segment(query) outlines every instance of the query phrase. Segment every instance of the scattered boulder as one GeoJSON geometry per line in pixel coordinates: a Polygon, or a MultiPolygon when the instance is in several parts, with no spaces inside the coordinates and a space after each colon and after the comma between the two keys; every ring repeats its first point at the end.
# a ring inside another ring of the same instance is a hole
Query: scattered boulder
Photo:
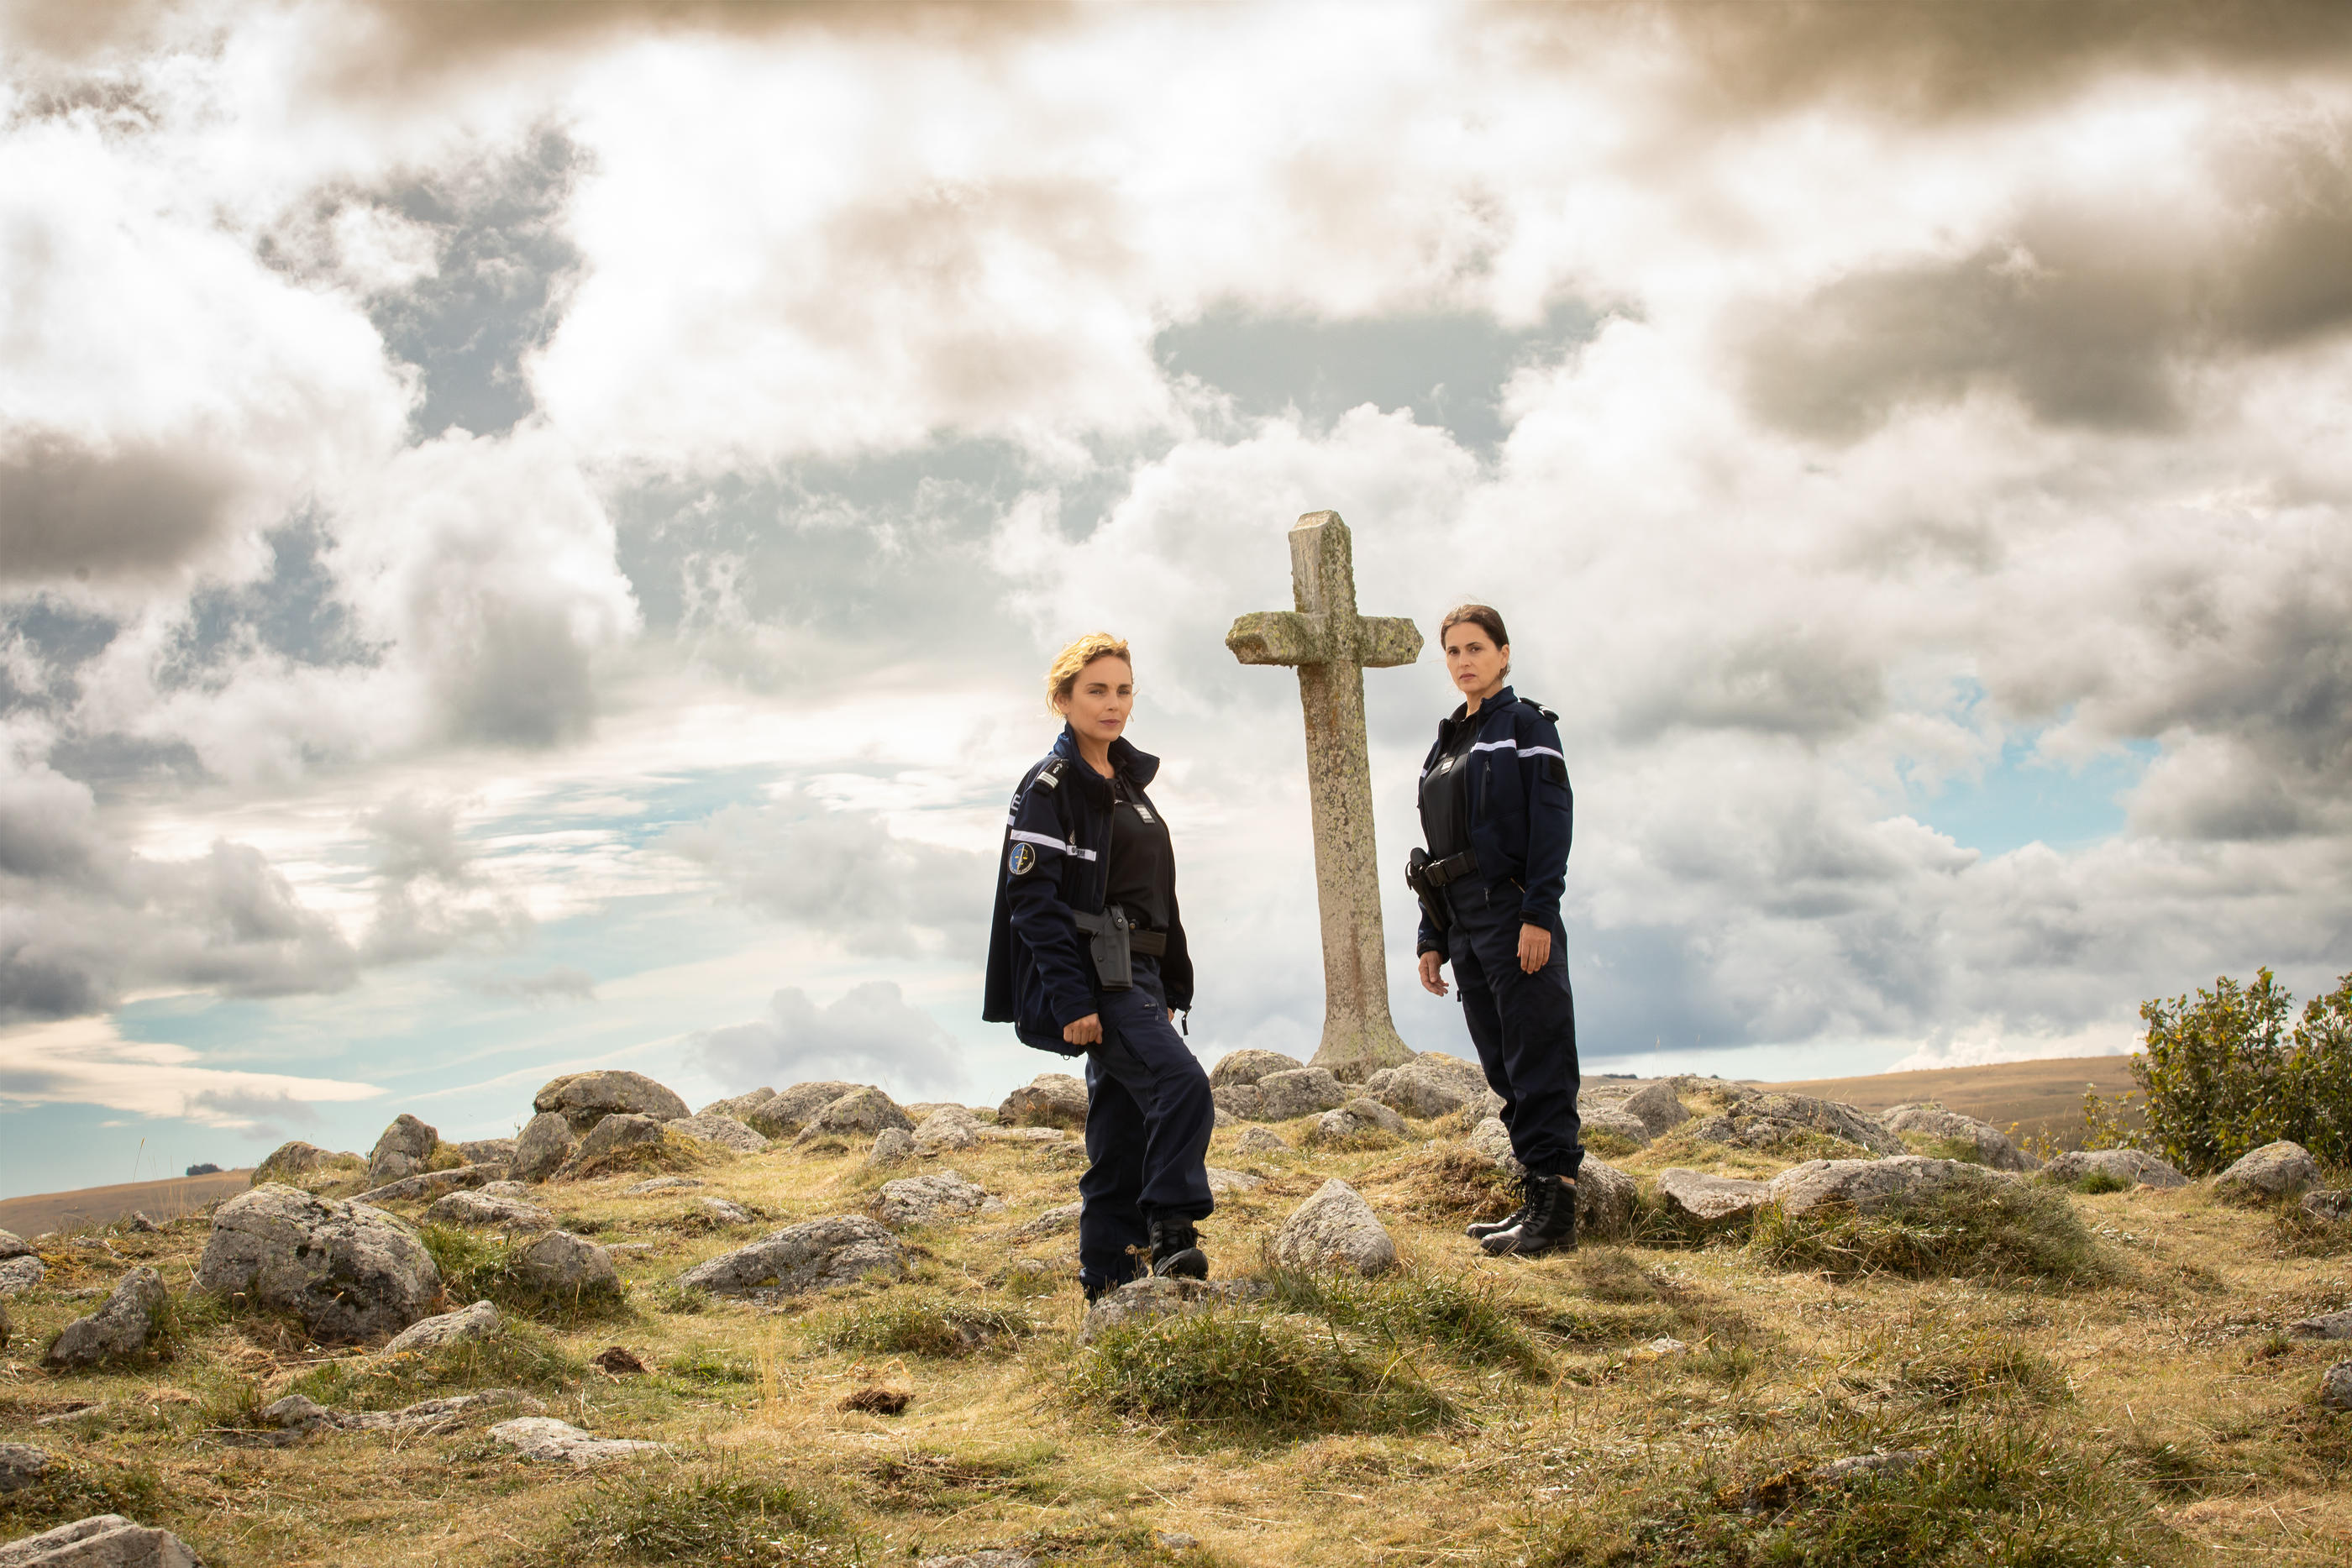
{"type": "Polygon", "coordinates": [[[1047,1072],[1039,1075],[1027,1085],[1013,1090],[998,1109],[999,1126],[1058,1126],[1075,1129],[1084,1128],[1087,1113],[1088,1097],[1085,1082],[1070,1074],[1047,1072]]]}
{"type": "Polygon", "coordinates": [[[730,1115],[703,1113],[676,1120],[667,1124],[671,1130],[737,1153],[756,1154],[770,1148],[770,1140],[745,1123],[730,1115]]]}
{"type": "Polygon", "coordinates": [[[884,1129],[876,1134],[867,1157],[867,1164],[878,1166],[906,1164],[916,1156],[916,1148],[912,1134],[905,1130],[894,1127],[884,1129]]]}
{"type": "Polygon", "coordinates": [[[2315,1162],[2303,1145],[2284,1139],[2257,1148],[2242,1156],[2214,1179],[2215,1196],[2235,1202],[2274,1202],[2294,1199],[2308,1189],[2320,1186],[2323,1177],[2315,1162]]]}
{"type": "Polygon", "coordinates": [[[514,1252],[509,1265],[516,1275],[544,1296],[576,1300],[587,1297],[618,1297],[620,1282],[609,1251],[600,1244],[563,1229],[544,1232],[514,1252]]]}
{"type": "Polygon", "coordinates": [[[368,1163],[354,1154],[331,1152],[298,1139],[279,1145],[257,1166],[249,1185],[256,1186],[274,1182],[298,1186],[300,1177],[329,1171],[355,1176],[364,1173],[368,1163]]]}
{"type": "Polygon", "coordinates": [[[1234,1146],[1236,1154],[1260,1156],[1289,1152],[1290,1145],[1270,1128],[1260,1126],[1251,1126],[1244,1130],[1236,1139],[1234,1146]]]}
{"type": "Polygon", "coordinates": [[[1254,1085],[1271,1073],[1301,1070],[1307,1064],[1282,1053],[1260,1049],[1244,1049],[1227,1053],[1211,1069],[1209,1076],[1213,1089],[1242,1085],[1254,1085]]]}
{"type": "Polygon", "coordinates": [[[511,1165],[512,1175],[523,1180],[534,1182],[546,1180],[572,1155],[578,1142],[566,1117],[557,1112],[538,1113],[520,1134],[511,1165]]]}
{"type": "Polygon", "coordinates": [[[1993,1169],[2015,1172],[2039,1170],[2042,1161],[2018,1148],[2005,1134],[1980,1119],[1948,1111],[1939,1101],[1895,1106],[1880,1115],[1881,1124],[1893,1133],[1923,1134],[1950,1143],[1969,1145],[1973,1151],[1970,1162],[1993,1169]]]}
{"type": "Polygon", "coordinates": [[[1274,1259],[1284,1267],[1306,1270],[1348,1269],[1369,1277],[1391,1271],[1399,1265],[1394,1243],[1367,1202],[1346,1183],[1333,1177],[1287,1218],[1272,1242],[1274,1259]]]}
{"type": "Polygon", "coordinates": [[[1317,1118],[1306,1130],[1304,1142],[1311,1145],[1360,1143],[1382,1144],[1410,1136],[1410,1130],[1399,1113],[1377,1101],[1360,1096],[1317,1118]]]}
{"type": "Polygon", "coordinates": [[[1250,1174],[1213,1166],[1204,1166],[1204,1172],[1211,1193],[1215,1196],[1252,1190],[1263,1185],[1263,1178],[1250,1174]]]}
{"type": "Polygon", "coordinates": [[[2314,1218],[2331,1222],[2340,1221],[2352,1217],[2352,1189],[2316,1190],[2305,1194],[2300,1204],[2302,1210],[2314,1218]]]}
{"type": "Polygon", "coordinates": [[[2293,1337],[2326,1340],[2340,1340],[2352,1339],[2352,1310],[2345,1310],[2303,1319],[2289,1324],[2287,1332],[2293,1337]]]}
{"type": "Polygon", "coordinates": [[[1007,1128],[992,1125],[980,1128],[980,1135],[984,1141],[1032,1144],[1059,1144],[1068,1142],[1071,1134],[1059,1128],[1041,1127],[1007,1128]]]}
{"type": "Polygon", "coordinates": [[[1080,1327],[1080,1342],[1090,1343],[1107,1330],[1148,1322],[1162,1317],[1182,1315],[1262,1301],[1272,1294],[1272,1284],[1260,1279],[1212,1281],[1146,1275],[1102,1296],[1088,1311],[1080,1327]]]}
{"type": "Polygon", "coordinates": [[[884,1092],[871,1086],[856,1088],[824,1105],[801,1130],[794,1141],[801,1144],[823,1135],[870,1135],[892,1127],[911,1134],[913,1122],[884,1092]]]}
{"type": "Polygon", "coordinates": [[[1652,1136],[1645,1124],[1612,1101],[1588,1106],[1580,1106],[1580,1134],[1587,1137],[1597,1134],[1603,1134],[1622,1139],[1637,1147],[1646,1145],[1652,1136]]]}
{"type": "Polygon", "coordinates": [[[461,1159],[468,1166],[496,1165],[505,1166],[512,1165],[518,1139],[509,1137],[462,1141],[455,1146],[461,1159]]]}
{"type": "Polygon", "coordinates": [[[749,1225],[756,1223],[759,1217],[740,1206],[724,1198],[714,1197],[705,1197],[698,1199],[698,1207],[700,1213],[715,1223],[726,1225],[749,1225]]]}
{"type": "Polygon", "coordinates": [[[0,1260],[26,1257],[35,1255],[32,1247],[13,1232],[0,1228],[0,1260]]]}
{"type": "Polygon", "coordinates": [[[2145,1185],[2160,1188],[2176,1188],[2187,1186],[2187,1177],[2162,1159],[2137,1149],[2119,1148],[2064,1152],[2049,1160],[2038,1173],[2043,1181],[2070,1186],[2095,1174],[2129,1186],[2145,1185]]]}
{"type": "Polygon", "coordinates": [[[425,1172],[440,1139],[436,1130],[412,1114],[402,1113],[381,1134],[369,1157],[367,1175],[371,1186],[378,1186],[425,1172]]]}
{"type": "Polygon", "coordinates": [[[102,1514],[0,1545],[0,1568],[203,1568],[195,1552],[169,1531],[143,1527],[119,1514],[102,1514]]]}
{"type": "Polygon", "coordinates": [[[1228,1111],[1213,1103],[1212,1126],[1213,1132],[1225,1130],[1240,1124],[1240,1119],[1228,1111]]]}
{"type": "Polygon", "coordinates": [[[1472,1149],[1491,1160],[1495,1165],[1515,1176],[1524,1175],[1524,1168],[1516,1156],[1507,1128],[1498,1117],[1489,1117],[1476,1124],[1465,1140],[1472,1149]]]}
{"type": "Polygon", "coordinates": [[[1695,1138],[1766,1151],[1811,1134],[1825,1134],[1883,1155],[1899,1155],[1906,1152],[1900,1139],[1874,1118],[1851,1105],[1807,1095],[1771,1092],[1739,1099],[1726,1112],[1693,1124],[1685,1130],[1695,1138]]]}
{"type": "Polygon", "coordinates": [[[0,1260],[0,1300],[39,1288],[46,1279],[47,1266],[38,1256],[26,1254],[0,1260]]]}
{"type": "Polygon", "coordinates": [[[289,1395],[269,1405],[260,1414],[266,1427],[299,1435],[334,1430],[437,1434],[458,1428],[467,1421],[494,1411],[518,1408],[536,1414],[546,1408],[540,1401],[515,1388],[494,1388],[429,1399],[393,1411],[341,1411],[323,1406],[303,1396],[289,1395]]]}
{"type": "Polygon", "coordinates": [[[479,1301],[466,1308],[422,1319],[394,1337],[379,1353],[385,1355],[426,1352],[460,1343],[488,1338],[499,1331],[502,1321],[498,1309],[489,1301],[479,1301]]]}
{"type": "Polygon", "coordinates": [[[385,1184],[360,1194],[351,1201],[380,1206],[389,1203],[430,1200],[453,1191],[476,1188],[504,1178],[509,1166],[502,1164],[489,1164],[425,1172],[385,1184]]]}
{"type": "Polygon", "coordinates": [[[831,1286],[853,1283],[874,1271],[899,1277],[905,1270],[904,1254],[896,1238],[881,1223],[865,1217],[843,1215],[812,1220],[780,1229],[761,1241],[719,1255],[685,1271],[677,1281],[680,1286],[722,1295],[771,1299],[831,1286]]]}
{"type": "Polygon", "coordinates": [[[1406,1116],[1424,1120],[1458,1111],[1486,1086],[1482,1070],[1473,1063],[1441,1053],[1424,1053],[1395,1067],[1381,1069],[1368,1076],[1363,1084],[1364,1095],[1406,1116]]]}
{"type": "Polygon", "coordinates": [[[1658,1137],[1693,1118],[1669,1082],[1655,1081],[1630,1085],[1605,1081],[1584,1088],[1580,1096],[1580,1114],[1588,1102],[1595,1111],[1606,1108],[1621,1117],[1629,1117],[1641,1124],[1645,1140],[1658,1137]]]}
{"type": "Polygon", "coordinates": [[[501,1228],[515,1231],[531,1231],[553,1228],[555,1221],[550,1211],[535,1204],[505,1196],[492,1196],[479,1190],[464,1190],[448,1193],[435,1201],[424,1213],[426,1222],[474,1228],[501,1228]]]}
{"type": "Polygon", "coordinates": [[[915,1152],[927,1156],[976,1147],[980,1141],[978,1121],[968,1109],[958,1105],[940,1107],[925,1117],[913,1132],[912,1141],[915,1152]]]}
{"type": "Polygon", "coordinates": [[[777,1092],[772,1087],[763,1086],[743,1093],[715,1101],[699,1109],[698,1115],[722,1115],[748,1123],[751,1113],[777,1097],[777,1092]]]}
{"type": "Polygon", "coordinates": [[[49,1457],[43,1449],[28,1445],[8,1442],[0,1444],[0,1495],[22,1490],[37,1481],[47,1470],[50,1461],[49,1457]]]}
{"type": "Polygon", "coordinates": [[[527,1416],[502,1422],[488,1429],[491,1439],[516,1448],[520,1458],[532,1462],[565,1462],[581,1470],[612,1461],[667,1453],[665,1445],[641,1440],[597,1438],[580,1428],[552,1417],[527,1416]]]}
{"type": "Polygon", "coordinates": [[[602,1116],[582,1138],[568,1165],[577,1166],[589,1160],[641,1145],[660,1144],[664,1138],[664,1121],[637,1113],[617,1112],[602,1116]]]}
{"type": "Polygon", "coordinates": [[[563,1114],[574,1134],[584,1135],[604,1119],[614,1114],[639,1114],[662,1122],[684,1118],[689,1113],[683,1100],[670,1090],[641,1073],[614,1070],[598,1070],[559,1076],[542,1087],[533,1100],[534,1111],[563,1114]]]}
{"type": "Polygon", "coordinates": [[[1327,1069],[1310,1067],[1269,1073],[1255,1084],[1262,1097],[1261,1116],[1265,1121],[1284,1121],[1336,1109],[1346,1103],[1350,1095],[1327,1069]]]}
{"type": "Polygon", "coordinates": [[[2318,1393],[2319,1402],[2323,1407],[2337,1410],[2352,1410],[2352,1360],[2331,1364],[2323,1375],[2318,1393]]]}
{"type": "Polygon", "coordinates": [[[1706,1228],[1744,1220],[1773,1200],[1769,1183],[1727,1177],[1672,1166],[1658,1173],[1655,1188],[1668,1211],[1678,1218],[1706,1228]]]}
{"type": "Polygon", "coordinates": [[[1773,1199],[1790,1216],[1801,1216],[1824,1205],[1843,1205],[1865,1213],[1875,1212],[1959,1185],[1992,1180],[1982,1167],[1961,1162],[1908,1155],[1875,1160],[1811,1160],[1779,1174],[1769,1185],[1773,1199]]]}
{"type": "Polygon", "coordinates": [[[432,1259],[419,1241],[388,1215],[369,1206],[325,1199],[290,1186],[271,1183],[232,1198],[218,1208],[196,1275],[197,1287],[214,1294],[244,1297],[254,1304],[291,1312],[323,1343],[364,1340],[395,1333],[425,1315],[441,1294],[441,1281],[432,1259]]]}
{"type": "Polygon", "coordinates": [[[44,1357],[45,1365],[58,1369],[89,1367],[101,1362],[136,1354],[144,1348],[154,1327],[154,1315],[166,1301],[167,1291],[158,1270],[143,1265],[126,1272],[98,1312],[70,1322],[60,1332],[44,1357]]]}
{"type": "Polygon", "coordinates": [[[1576,1180],[1579,1236],[1599,1239],[1621,1238],[1633,1232],[1639,1209],[1639,1186],[1633,1177],[1588,1153],[1580,1166],[1576,1180]]]}
{"type": "Polygon", "coordinates": [[[885,1182],[871,1205],[876,1217],[894,1228],[937,1225],[965,1215],[1003,1210],[1004,1203],[952,1170],[942,1170],[885,1182]]]}
{"type": "Polygon", "coordinates": [[[1255,1084],[1235,1084],[1212,1087],[1213,1103],[1218,1114],[1243,1121],[1255,1120],[1262,1117],[1264,1109],[1264,1093],[1255,1084]]]}
{"type": "Polygon", "coordinates": [[[1083,1202],[1075,1202],[1050,1208],[1013,1228],[1008,1234],[1008,1239],[1017,1242],[1031,1242],[1067,1233],[1076,1228],[1083,1207],[1083,1202]]]}
{"type": "Polygon", "coordinates": [[[623,1190],[623,1196],[646,1197],[670,1191],[699,1187],[709,1184],[699,1178],[671,1175],[652,1177],[634,1184],[623,1190]]]}
{"type": "Polygon", "coordinates": [[[793,1137],[831,1103],[858,1091],[862,1085],[840,1081],[818,1081],[797,1083],[753,1106],[741,1119],[767,1137],[779,1140],[793,1137]]]}
{"type": "Polygon", "coordinates": [[[1464,1127],[1473,1127],[1488,1119],[1499,1120],[1504,1105],[1503,1097],[1489,1086],[1478,1093],[1456,1114],[1464,1127]]]}

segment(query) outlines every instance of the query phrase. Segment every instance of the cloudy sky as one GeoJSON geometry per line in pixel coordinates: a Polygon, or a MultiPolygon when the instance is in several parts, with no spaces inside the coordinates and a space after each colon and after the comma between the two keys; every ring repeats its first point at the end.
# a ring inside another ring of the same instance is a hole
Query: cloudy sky
{"type": "MultiPolygon", "coordinates": [[[[1055,647],[1098,625],[1135,642],[1139,745],[1160,753],[1201,977],[1194,1048],[1313,1050],[1322,1000],[1296,682],[1225,653],[1233,616],[1289,602],[1284,530],[1302,510],[1336,507],[1354,528],[1363,610],[1422,622],[1470,597],[1506,612],[1522,690],[1559,710],[1580,805],[1567,915],[1587,1067],[1787,1077],[2127,1049],[2140,999],[2270,963],[2303,995],[2352,967],[2352,21],[2339,4],[909,5],[0,4],[0,1194],[248,1162],[286,1136],[362,1149],[402,1109],[458,1138],[509,1131],[555,1071],[623,1064],[704,1097],[824,1075],[985,1103],[1049,1063],[976,1018],[994,853],[1009,786],[1051,739],[1038,678],[1055,647]]],[[[1384,861],[1412,843],[1412,774],[1450,693],[1429,653],[1366,678],[1384,861]]],[[[1457,1014],[1410,985],[1409,903],[1388,877],[1391,994],[1410,1041],[1467,1053],[1457,1014]]]]}

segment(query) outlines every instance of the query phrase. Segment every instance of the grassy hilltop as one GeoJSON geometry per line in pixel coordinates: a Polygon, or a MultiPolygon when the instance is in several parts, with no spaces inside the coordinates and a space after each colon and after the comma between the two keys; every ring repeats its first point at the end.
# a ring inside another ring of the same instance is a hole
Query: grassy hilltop
{"type": "Polygon", "coordinates": [[[612,1306],[526,1301],[509,1287],[500,1237],[428,1230],[454,1303],[503,1299],[508,1325],[491,1340],[414,1358],[318,1348],[286,1322],[185,1294],[206,1221],[43,1239],[46,1285],[10,1301],[15,1336],[0,1357],[0,1441],[35,1442],[57,1458],[47,1475],[0,1499],[0,1541],[108,1509],[178,1531],[215,1568],[269,1563],[895,1563],[997,1546],[1044,1563],[1246,1564],[2141,1564],[2340,1563],[2352,1534],[2352,1414],[2320,1409],[2312,1390],[2344,1346],[2289,1340],[2282,1324],[2352,1304],[2352,1228],[2221,1205],[2206,1185],[2088,1195],[2021,1183],[2000,1202],[1885,1220],[1775,1218],[1712,1238],[1676,1228],[1649,1199],[1648,1178],[1671,1165],[1749,1176],[1842,1150],[1817,1137],[1769,1155],[1675,1134],[1611,1162],[1644,1181],[1645,1209],[1633,1236],[1537,1262],[1484,1260],[1459,1233],[1465,1219],[1507,1207],[1507,1186],[1448,1119],[1386,1146],[1242,1156],[1220,1132],[1210,1162],[1260,1177],[1204,1226],[1218,1277],[1269,1276],[1268,1300],[1082,1341],[1070,1234],[1018,1243],[1013,1228],[1076,1197],[1077,1146],[1002,1143],[888,1169],[838,1139],[702,1164],[703,1187],[626,1197],[641,1171],[536,1189],[564,1226],[620,1251],[625,1296],[612,1306]],[[886,1179],[950,1166],[1010,1207],[910,1233],[911,1278],[795,1298],[778,1311],[705,1298],[670,1284],[686,1267],[803,1218],[863,1211],[886,1179]],[[289,1391],[340,1409],[394,1409],[441,1393],[515,1386],[596,1436],[656,1439],[670,1452],[586,1471],[523,1461],[467,1422],[439,1431],[268,1433],[258,1412],[289,1391]],[[1280,1274],[1263,1264],[1263,1243],[1329,1176],[1354,1185],[1391,1229],[1404,1267],[1381,1281],[1280,1274]],[[39,1370],[41,1343],[138,1261],[159,1267],[173,1292],[163,1344],[137,1364],[74,1375],[39,1370]],[[756,1224],[714,1224],[703,1197],[743,1205],[756,1224]],[[1835,1460],[1900,1455],[1840,1474],[1835,1460]]]}

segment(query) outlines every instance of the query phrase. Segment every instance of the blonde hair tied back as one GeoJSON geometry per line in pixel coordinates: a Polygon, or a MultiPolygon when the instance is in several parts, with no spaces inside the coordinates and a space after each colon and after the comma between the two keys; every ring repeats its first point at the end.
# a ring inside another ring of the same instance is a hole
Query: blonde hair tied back
{"type": "Polygon", "coordinates": [[[1113,656],[1127,664],[1132,673],[1133,664],[1127,643],[1104,631],[1084,634],[1066,646],[1049,665],[1045,677],[1049,710],[1056,716],[1062,716],[1061,704],[1072,696],[1078,675],[1096,659],[1113,656]]]}

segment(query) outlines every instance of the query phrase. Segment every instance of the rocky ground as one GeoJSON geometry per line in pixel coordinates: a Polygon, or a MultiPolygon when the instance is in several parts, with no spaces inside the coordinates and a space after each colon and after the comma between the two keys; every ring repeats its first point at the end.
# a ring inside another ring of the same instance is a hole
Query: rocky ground
{"type": "Polygon", "coordinates": [[[1243,1052],[1218,1064],[1211,1285],[1146,1284],[1087,1311],[1073,1259],[1084,1088],[1049,1074],[993,1109],[899,1104],[871,1085],[802,1084],[689,1109],[648,1079],[595,1072],[550,1083],[520,1139],[456,1145],[404,1115],[365,1157],[289,1145],[209,1215],[0,1241],[0,1564],[761,1563],[1620,1563],[2339,1562],[2352,1530],[2352,1194],[2290,1145],[2258,1152],[2223,1180],[2189,1181],[2143,1155],[2071,1155],[2046,1166],[1996,1130],[1928,1103],[1868,1114],[1838,1103],[1695,1079],[1589,1085],[1583,1246],[1538,1261],[1485,1260],[1459,1228],[1509,1206],[1508,1145],[1476,1075],[1438,1057],[1352,1085],[1278,1057],[1243,1052]]]}

